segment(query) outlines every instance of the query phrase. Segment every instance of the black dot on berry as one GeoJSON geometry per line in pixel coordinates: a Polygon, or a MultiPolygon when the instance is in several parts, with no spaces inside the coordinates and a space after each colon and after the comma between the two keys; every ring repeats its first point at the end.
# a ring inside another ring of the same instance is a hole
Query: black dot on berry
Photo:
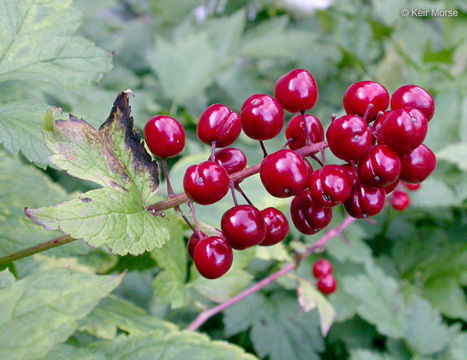
{"type": "Polygon", "coordinates": [[[380,181],[381,180],[380,176],[376,176],[374,177],[375,181],[380,181]]]}
{"type": "Polygon", "coordinates": [[[412,117],[411,120],[414,124],[416,121],[416,119],[412,117]]]}
{"type": "Polygon", "coordinates": [[[325,193],[324,198],[326,201],[330,201],[331,199],[331,198],[327,193],[326,195],[325,193]]]}
{"type": "Polygon", "coordinates": [[[368,216],[365,212],[363,215],[362,213],[362,218],[367,218],[368,216]]]}
{"type": "Polygon", "coordinates": [[[359,140],[360,138],[360,136],[356,134],[357,135],[354,135],[353,139],[355,140],[359,140]]]}
{"type": "Polygon", "coordinates": [[[287,188],[285,188],[284,191],[285,194],[289,194],[290,192],[291,191],[287,188]]]}
{"type": "Polygon", "coordinates": [[[258,100],[254,100],[252,103],[253,106],[257,106],[260,105],[260,101],[258,100]]]}
{"type": "Polygon", "coordinates": [[[198,182],[199,184],[203,184],[204,182],[203,178],[199,177],[201,178],[198,178],[198,182]]]}

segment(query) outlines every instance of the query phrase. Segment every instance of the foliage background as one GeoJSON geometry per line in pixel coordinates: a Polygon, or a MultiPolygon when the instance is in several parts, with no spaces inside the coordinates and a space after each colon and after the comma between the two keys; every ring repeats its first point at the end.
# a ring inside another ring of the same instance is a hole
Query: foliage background
{"type": "MultiPolygon", "coordinates": [[[[238,111],[245,98],[254,93],[271,93],[276,79],[296,66],[309,70],[319,83],[319,100],[312,112],[327,124],[332,113],[343,114],[341,97],[349,83],[367,78],[383,83],[391,92],[403,84],[415,83],[429,90],[435,97],[436,111],[426,143],[435,151],[439,160],[436,172],[412,198],[413,206],[402,215],[387,209],[375,218],[376,224],[360,221],[344,233],[347,243],[335,238],[326,246],[326,255],[335,265],[339,288],[330,298],[336,312],[335,321],[326,339],[319,332],[319,317],[316,311],[300,315],[296,297],[296,279],[284,278],[210,320],[202,329],[213,339],[227,340],[259,358],[274,360],[317,359],[387,360],[430,359],[465,360],[467,356],[467,209],[467,40],[466,2],[460,0],[434,1],[334,0],[330,6],[308,13],[294,4],[300,1],[239,1],[91,0],[60,1],[0,0],[0,143],[0,256],[58,236],[31,223],[24,215],[23,206],[36,207],[62,202],[97,186],[93,182],[78,180],[48,165],[49,153],[40,134],[46,109],[56,105],[98,127],[106,118],[115,96],[128,87],[136,93],[130,104],[138,127],[157,112],[175,115],[188,130],[187,146],[181,157],[170,162],[175,189],[180,192],[183,169],[206,158],[209,150],[197,141],[195,129],[198,116],[209,103],[221,102],[238,111]],[[400,9],[458,9],[459,17],[400,17],[400,9]]],[[[291,259],[295,238],[310,244],[317,239],[292,232],[288,244],[237,254],[233,269],[218,281],[200,280],[183,250],[187,231],[176,220],[169,222],[170,240],[160,249],[138,256],[115,256],[104,247],[93,249],[78,241],[17,262],[0,274],[0,357],[7,359],[114,359],[161,354],[171,359],[249,359],[241,349],[179,331],[204,308],[227,299],[291,259]]],[[[272,204],[287,212],[287,203],[267,196],[256,177],[246,181],[244,188],[259,208],[272,204]]],[[[196,208],[204,223],[218,227],[221,212],[231,206],[229,198],[213,206],[196,208]]],[[[244,149],[251,165],[262,158],[257,145],[242,135],[237,145],[244,149]]],[[[298,275],[311,281],[310,269],[315,256],[297,268],[298,275]]],[[[267,142],[268,149],[276,149],[284,142],[283,137],[267,142]]],[[[333,225],[344,217],[336,210],[333,225]]],[[[162,185],[158,195],[165,196],[162,185]]]]}

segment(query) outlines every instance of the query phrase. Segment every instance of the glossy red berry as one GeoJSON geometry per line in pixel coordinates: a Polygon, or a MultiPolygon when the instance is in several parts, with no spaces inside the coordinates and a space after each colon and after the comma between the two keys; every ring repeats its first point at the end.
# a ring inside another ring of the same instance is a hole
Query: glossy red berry
{"type": "Polygon", "coordinates": [[[372,148],[367,156],[364,157],[360,162],[358,166],[358,176],[360,181],[367,186],[384,187],[388,186],[397,181],[401,172],[401,162],[398,155],[389,147],[385,145],[377,145],[372,148]]]}
{"type": "Polygon", "coordinates": [[[395,210],[400,211],[404,211],[410,204],[410,198],[408,194],[403,191],[395,191],[392,195],[390,200],[390,204],[395,210]]]}
{"type": "Polygon", "coordinates": [[[421,185],[422,184],[414,184],[408,183],[404,183],[404,185],[408,190],[412,191],[416,191],[420,189],[421,185]]]}
{"type": "Polygon", "coordinates": [[[315,233],[326,227],[330,222],[332,218],[332,208],[325,208],[321,207],[314,202],[313,201],[309,192],[306,191],[295,197],[292,201],[290,211],[292,220],[296,228],[302,233],[310,235],[315,233]]]}
{"type": "Polygon", "coordinates": [[[345,209],[349,215],[355,218],[364,218],[378,214],[383,208],[385,203],[385,192],[383,188],[373,187],[369,187],[362,184],[357,184],[353,189],[352,193],[348,200],[344,204],[345,209]]]}
{"type": "Polygon", "coordinates": [[[301,69],[296,69],[281,77],[276,83],[275,88],[275,97],[284,109],[292,113],[309,110],[315,105],[318,97],[318,87],[312,75],[308,71],[301,69]]]}
{"type": "Polygon", "coordinates": [[[433,172],[436,167],[436,158],[433,152],[429,148],[422,144],[415,149],[401,157],[402,168],[401,172],[400,179],[408,183],[421,183],[433,172]]]}
{"type": "Polygon", "coordinates": [[[201,238],[199,237],[197,233],[193,233],[189,239],[187,246],[187,249],[190,256],[193,260],[195,248],[202,239],[206,238],[206,235],[203,233],[201,233],[201,238]]]}
{"type": "Polygon", "coordinates": [[[241,131],[241,124],[240,117],[237,113],[230,110],[227,106],[219,104],[215,104],[208,107],[200,117],[197,127],[197,134],[199,139],[210,146],[215,141],[217,147],[223,147],[231,145],[238,137],[241,131]]]}
{"type": "Polygon", "coordinates": [[[312,199],[319,205],[323,207],[333,207],[346,201],[350,196],[352,189],[352,185],[345,169],[338,165],[327,165],[313,172],[310,177],[309,188],[312,199]]]}
{"type": "Polygon", "coordinates": [[[391,98],[391,109],[402,109],[413,108],[417,109],[421,111],[425,114],[427,121],[431,120],[434,114],[435,110],[435,104],[433,99],[429,92],[421,87],[413,85],[407,85],[401,87],[394,92],[391,98]]]}
{"type": "Polygon", "coordinates": [[[241,110],[241,122],[243,130],[248,137],[257,140],[268,140],[277,136],[280,132],[284,123],[284,116],[283,111],[279,103],[270,96],[262,94],[258,94],[249,97],[244,103],[241,110]]]}
{"type": "Polygon", "coordinates": [[[337,284],[335,279],[333,275],[332,274],[328,274],[319,278],[317,283],[317,287],[320,292],[325,295],[329,295],[335,292],[337,288],[337,284]]]}
{"type": "Polygon", "coordinates": [[[238,250],[242,250],[259,244],[264,240],[266,233],[266,226],[261,212],[253,206],[249,205],[237,205],[225,212],[221,221],[221,229],[227,241],[231,247],[238,250]]]}
{"type": "Polygon", "coordinates": [[[206,161],[198,165],[192,165],[186,170],[183,181],[184,189],[188,197],[195,202],[204,205],[208,205],[216,202],[223,198],[227,193],[229,189],[230,179],[225,169],[215,162],[206,161]]]}
{"type": "Polygon", "coordinates": [[[333,272],[333,268],[331,263],[327,260],[323,259],[320,259],[314,263],[312,270],[315,278],[320,278],[325,275],[331,274],[333,272]]]}
{"type": "Polygon", "coordinates": [[[378,133],[379,142],[388,145],[395,151],[400,154],[403,154],[409,152],[422,144],[426,136],[428,128],[428,123],[424,114],[420,111],[416,109],[396,109],[385,113],[378,122],[375,128],[378,133]]]}
{"type": "Polygon", "coordinates": [[[261,211],[264,220],[266,233],[264,240],[260,244],[260,246],[271,246],[276,244],[280,242],[285,239],[289,231],[289,225],[287,219],[283,213],[273,207],[269,207],[261,211]]]}
{"type": "Polygon", "coordinates": [[[232,249],[225,239],[215,236],[204,238],[196,247],[194,253],[194,263],[200,274],[204,277],[210,279],[215,279],[225,274],[231,267],[233,259],[233,254],[232,249]]]}
{"type": "Polygon", "coordinates": [[[343,164],[345,165],[341,165],[341,167],[346,173],[347,174],[350,181],[352,187],[356,185],[358,180],[358,178],[357,173],[354,167],[350,164],[343,164]]]}
{"type": "Polygon", "coordinates": [[[287,150],[280,150],[267,156],[263,161],[260,168],[260,177],[263,184],[267,191],[272,195],[276,197],[283,198],[298,194],[307,188],[308,184],[308,168],[303,158],[298,154],[293,151],[287,150]]]}
{"type": "Polygon", "coordinates": [[[247,164],[247,160],[245,154],[241,150],[234,148],[225,148],[220,150],[216,151],[215,156],[215,161],[220,165],[226,170],[228,174],[231,174],[239,171],[245,169],[247,164]]]}
{"type": "Polygon", "coordinates": [[[145,140],[151,152],[158,157],[164,159],[176,156],[183,150],[185,143],[185,132],[182,125],[177,120],[167,116],[156,116],[148,121],[145,126],[144,131],[145,140]]]}
{"type": "Polygon", "coordinates": [[[372,121],[376,116],[379,111],[385,111],[389,105],[389,94],[385,87],[377,82],[369,81],[360,81],[349,86],[346,91],[343,98],[343,104],[347,114],[355,114],[363,117],[369,105],[372,104],[373,106],[366,121],[372,121]]]}
{"type": "Polygon", "coordinates": [[[400,182],[400,180],[398,180],[392,184],[388,186],[384,187],[385,193],[388,194],[392,193],[398,186],[400,182]]]}
{"type": "MultiPolygon", "coordinates": [[[[287,125],[285,134],[287,139],[292,141],[288,144],[290,149],[295,150],[300,148],[306,145],[306,134],[302,115],[298,114],[291,119],[287,125]]],[[[323,127],[319,119],[312,115],[306,113],[305,117],[310,137],[310,139],[312,144],[322,142],[324,139],[324,132],[323,127]]]]}
{"type": "Polygon", "coordinates": [[[360,117],[356,115],[346,115],[333,121],[328,128],[326,135],[329,147],[335,156],[346,161],[357,160],[368,154],[373,143],[373,137],[366,122],[360,117]]]}

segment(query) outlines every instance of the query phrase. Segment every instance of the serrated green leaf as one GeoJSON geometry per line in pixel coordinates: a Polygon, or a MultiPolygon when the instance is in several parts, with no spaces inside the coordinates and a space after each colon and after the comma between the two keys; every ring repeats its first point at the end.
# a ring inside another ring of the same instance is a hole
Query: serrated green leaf
{"type": "Polygon", "coordinates": [[[46,107],[46,105],[23,101],[24,102],[11,102],[4,104],[0,104],[0,142],[11,153],[16,154],[21,151],[28,160],[43,168],[47,167],[50,152],[45,145],[41,134],[43,117],[46,107]]]}
{"type": "Polygon", "coordinates": [[[78,198],[53,206],[36,209],[26,209],[26,214],[35,222],[50,230],[59,229],[75,238],[83,239],[92,246],[108,246],[112,252],[122,255],[129,253],[135,255],[162,246],[168,238],[167,219],[153,215],[147,210],[147,206],[155,202],[159,183],[158,174],[158,166],[145,150],[140,133],[134,127],[127,94],[122,92],[116,99],[109,117],[97,131],[84,121],[71,116],[69,121],[54,121],[50,114],[46,117],[44,134],[48,146],[54,155],[50,159],[54,164],[74,176],[101,184],[104,188],[89,191],[78,198]]]}
{"type": "MultiPolygon", "coordinates": [[[[33,166],[24,164],[17,158],[9,155],[3,151],[0,151],[0,256],[15,252],[59,236],[60,232],[50,232],[31,223],[24,215],[24,206],[36,207],[54,202],[67,200],[68,196],[64,190],[55,184],[42,172],[33,166]]],[[[88,251],[87,246],[80,242],[74,242],[53,250],[54,255],[82,254],[88,251]]]]}
{"type": "Polygon", "coordinates": [[[80,331],[85,331],[96,337],[104,339],[112,339],[116,337],[118,330],[122,330],[131,335],[145,334],[153,331],[160,330],[167,331],[177,329],[172,324],[147,314],[144,310],[127,301],[111,295],[102,300],[96,308],[83,319],[80,322],[78,329],[80,331]]]}
{"type": "Polygon", "coordinates": [[[158,75],[165,93],[176,104],[180,104],[204,91],[214,80],[217,72],[216,53],[208,41],[206,34],[201,33],[182,38],[174,44],[158,37],[155,49],[151,50],[147,53],[147,60],[154,72],[158,75]]]}
{"type": "Polygon", "coordinates": [[[250,337],[256,351],[260,357],[269,356],[271,360],[295,359],[300,360],[316,360],[320,358],[317,353],[323,351],[323,341],[319,329],[319,321],[316,313],[310,313],[300,314],[300,310],[295,297],[288,296],[283,293],[277,293],[268,298],[260,294],[255,294],[227,309],[224,316],[225,331],[229,336],[252,327],[250,337]]]}
{"type": "Polygon", "coordinates": [[[297,289],[298,295],[298,301],[303,311],[307,312],[317,308],[320,318],[321,332],[323,336],[326,336],[334,320],[335,316],[335,311],[333,307],[329,302],[316,288],[312,283],[305,279],[299,278],[298,281],[299,284],[297,289]]]}
{"type": "Polygon", "coordinates": [[[76,86],[99,80],[111,67],[111,58],[110,54],[97,47],[91,42],[79,36],[72,36],[80,25],[80,13],[72,7],[72,0],[58,1],[60,0],[44,1],[23,0],[13,1],[3,0],[0,4],[0,64],[0,81],[13,80],[28,80],[55,81],[67,86],[76,86]]]}
{"type": "Polygon", "coordinates": [[[183,229],[176,216],[170,216],[169,223],[170,239],[166,242],[162,248],[153,251],[152,256],[156,261],[159,267],[163,269],[155,278],[153,284],[155,295],[160,303],[171,305],[173,309],[181,308],[186,304],[187,296],[187,290],[185,284],[187,269],[187,255],[186,246],[183,235],[183,229]]]}
{"type": "Polygon", "coordinates": [[[143,336],[120,336],[113,340],[96,342],[87,347],[94,353],[101,356],[106,360],[121,360],[129,358],[133,359],[144,360],[162,359],[167,360],[255,360],[257,358],[244,352],[241,348],[222,341],[210,341],[207,336],[197,333],[186,331],[173,331],[166,334],[160,332],[156,332],[143,336]]]}
{"type": "Polygon", "coordinates": [[[121,282],[121,277],[115,276],[100,276],[78,273],[72,273],[64,269],[57,269],[46,272],[37,273],[16,282],[0,290],[0,307],[2,311],[0,315],[0,357],[9,360],[21,359],[28,360],[37,358],[44,355],[57,344],[64,341],[74,332],[78,325],[77,321],[85,316],[97,305],[98,301],[112,291],[121,282]]]}
{"type": "Polygon", "coordinates": [[[394,279],[388,276],[371,262],[367,262],[366,267],[366,275],[348,276],[343,278],[343,286],[346,292],[358,301],[356,311],[365,320],[375,325],[380,333],[396,338],[400,338],[404,336],[406,311],[398,285],[394,279]]]}
{"type": "Polygon", "coordinates": [[[429,301],[436,309],[445,315],[452,318],[460,318],[467,322],[467,299],[462,288],[456,279],[450,276],[445,277],[439,276],[441,277],[434,277],[426,282],[423,287],[423,297],[429,301]]]}
{"type": "Polygon", "coordinates": [[[405,337],[411,348],[415,350],[418,355],[430,355],[441,351],[447,347],[452,342],[453,334],[446,325],[442,323],[442,319],[440,315],[433,310],[428,302],[416,296],[412,300],[407,312],[405,337]]]}

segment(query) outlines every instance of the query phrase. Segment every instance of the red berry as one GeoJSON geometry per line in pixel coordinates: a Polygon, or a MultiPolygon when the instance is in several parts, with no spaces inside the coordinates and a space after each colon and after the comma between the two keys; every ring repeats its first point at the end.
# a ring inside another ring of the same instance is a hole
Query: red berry
{"type": "Polygon", "coordinates": [[[289,231],[289,225],[287,219],[283,213],[273,207],[269,207],[261,211],[264,221],[265,225],[266,233],[264,240],[260,244],[260,246],[271,246],[276,244],[280,242],[285,239],[289,231]]]}
{"type": "Polygon", "coordinates": [[[357,184],[353,189],[352,193],[348,200],[344,204],[345,209],[349,215],[355,218],[364,218],[378,214],[383,208],[385,203],[385,192],[383,188],[373,187],[369,187],[362,184],[357,184]]]}
{"type": "Polygon", "coordinates": [[[391,197],[390,202],[391,205],[395,210],[400,211],[404,211],[410,204],[410,198],[408,194],[403,191],[395,191],[391,197]]]}
{"type": "Polygon", "coordinates": [[[251,205],[237,205],[225,212],[221,221],[221,228],[223,233],[231,247],[238,250],[242,250],[259,244],[264,240],[266,232],[266,226],[262,215],[260,211],[251,205]]]}
{"type": "Polygon", "coordinates": [[[425,115],[420,111],[416,109],[399,109],[395,110],[389,111],[382,116],[375,128],[378,132],[378,136],[380,143],[388,145],[395,151],[401,154],[409,152],[422,144],[426,136],[428,128],[428,124],[425,115]]]}
{"type": "Polygon", "coordinates": [[[389,147],[385,145],[376,145],[370,151],[370,153],[361,160],[358,166],[358,172],[359,180],[366,185],[378,187],[385,187],[390,185],[397,181],[401,172],[401,162],[397,154],[389,147]]]}
{"type": "Polygon", "coordinates": [[[412,85],[407,85],[401,87],[394,92],[391,98],[391,109],[398,109],[415,108],[419,110],[425,114],[427,121],[431,120],[434,114],[435,108],[434,100],[428,91],[418,86],[412,85]]]}
{"type": "Polygon", "coordinates": [[[306,191],[295,197],[292,201],[290,211],[292,220],[296,228],[302,233],[311,235],[326,227],[330,222],[332,218],[332,208],[325,208],[321,207],[314,202],[313,201],[309,192],[306,191]]]}
{"type": "Polygon", "coordinates": [[[284,116],[282,108],[276,100],[267,95],[261,94],[250,96],[243,104],[241,111],[241,121],[242,127],[246,135],[256,140],[268,140],[277,136],[280,132],[284,123],[284,116]]]}
{"type": "Polygon", "coordinates": [[[275,88],[275,96],[277,100],[283,108],[292,113],[309,110],[315,105],[318,97],[318,90],[317,85],[312,75],[308,71],[301,69],[296,69],[281,77],[276,83],[275,88]]]}
{"type": "Polygon", "coordinates": [[[245,169],[247,162],[246,156],[244,154],[241,150],[234,148],[225,148],[220,150],[216,151],[215,156],[215,161],[220,165],[226,170],[228,174],[231,174],[239,171],[245,169]]]}
{"type": "Polygon", "coordinates": [[[388,108],[389,102],[389,96],[388,92],[384,86],[376,82],[370,81],[360,81],[349,86],[346,91],[343,98],[343,104],[347,114],[355,114],[363,117],[369,105],[372,104],[373,106],[369,113],[367,121],[372,121],[376,116],[379,111],[384,111],[388,108]]]}
{"type": "Polygon", "coordinates": [[[320,292],[325,295],[327,295],[331,294],[335,292],[337,288],[336,280],[332,274],[328,274],[319,278],[317,283],[317,287],[320,292]]]}
{"type": "Polygon", "coordinates": [[[233,254],[232,249],[225,239],[215,236],[204,238],[196,247],[194,253],[194,263],[200,274],[204,277],[210,279],[215,279],[225,274],[231,267],[233,259],[233,254]]]}
{"type": "Polygon", "coordinates": [[[412,191],[416,191],[420,189],[421,185],[422,184],[416,184],[404,183],[404,185],[408,190],[412,191]]]}
{"type": "Polygon", "coordinates": [[[151,152],[158,157],[164,159],[176,156],[183,150],[185,143],[185,132],[181,124],[177,120],[167,116],[156,116],[147,122],[144,130],[145,140],[151,152]]]}
{"type": "Polygon", "coordinates": [[[230,180],[226,170],[217,163],[209,161],[206,161],[198,165],[192,165],[186,170],[183,181],[184,189],[188,197],[195,202],[204,205],[208,205],[216,202],[223,198],[228,193],[230,180]]]}
{"type": "MultiPolygon", "coordinates": [[[[287,140],[294,139],[289,144],[290,149],[295,150],[302,147],[306,145],[306,134],[302,115],[298,114],[293,117],[289,122],[286,128],[286,132],[285,133],[287,140]]],[[[310,139],[312,144],[322,142],[324,139],[324,132],[323,127],[319,119],[312,115],[306,114],[305,116],[308,129],[310,135],[310,139]]]]}
{"type": "Polygon", "coordinates": [[[283,198],[298,194],[307,188],[308,184],[308,168],[303,158],[298,154],[293,151],[287,150],[280,150],[267,156],[263,161],[260,168],[260,177],[263,184],[267,191],[273,196],[283,198]]]}
{"type": "Polygon", "coordinates": [[[238,114],[230,110],[227,106],[219,104],[215,104],[208,107],[200,117],[197,127],[197,134],[199,139],[210,146],[215,141],[217,147],[224,147],[232,144],[238,137],[241,131],[241,122],[238,114]]]}
{"type": "Polygon", "coordinates": [[[321,260],[316,261],[312,268],[313,274],[315,278],[320,278],[325,275],[331,274],[333,272],[333,268],[331,264],[328,260],[323,259],[319,259],[321,260]]]}
{"type": "Polygon", "coordinates": [[[348,176],[352,187],[355,186],[358,180],[358,177],[355,168],[350,164],[345,164],[340,167],[345,171],[348,176]]]}
{"type": "Polygon", "coordinates": [[[319,205],[323,207],[330,207],[335,206],[344,202],[349,198],[352,190],[352,185],[345,169],[338,165],[327,165],[313,172],[310,177],[309,188],[312,199],[319,205]]]}
{"type": "Polygon", "coordinates": [[[384,189],[386,194],[390,194],[391,193],[396,189],[400,182],[398,179],[397,181],[390,185],[385,187],[384,189]]]}
{"type": "Polygon", "coordinates": [[[201,237],[202,238],[198,237],[197,233],[193,233],[190,237],[187,245],[187,249],[190,256],[193,260],[195,248],[202,239],[206,238],[206,235],[203,233],[201,233],[201,237]]]}
{"type": "Polygon", "coordinates": [[[436,167],[436,158],[433,152],[426,146],[422,144],[415,149],[401,157],[402,168],[400,178],[402,180],[409,183],[421,183],[433,172],[436,167]]]}
{"type": "Polygon", "coordinates": [[[329,147],[335,156],[346,161],[357,160],[363,157],[369,152],[373,142],[373,137],[366,122],[360,117],[356,115],[346,115],[335,120],[331,123],[327,131],[326,135],[329,147]]]}

